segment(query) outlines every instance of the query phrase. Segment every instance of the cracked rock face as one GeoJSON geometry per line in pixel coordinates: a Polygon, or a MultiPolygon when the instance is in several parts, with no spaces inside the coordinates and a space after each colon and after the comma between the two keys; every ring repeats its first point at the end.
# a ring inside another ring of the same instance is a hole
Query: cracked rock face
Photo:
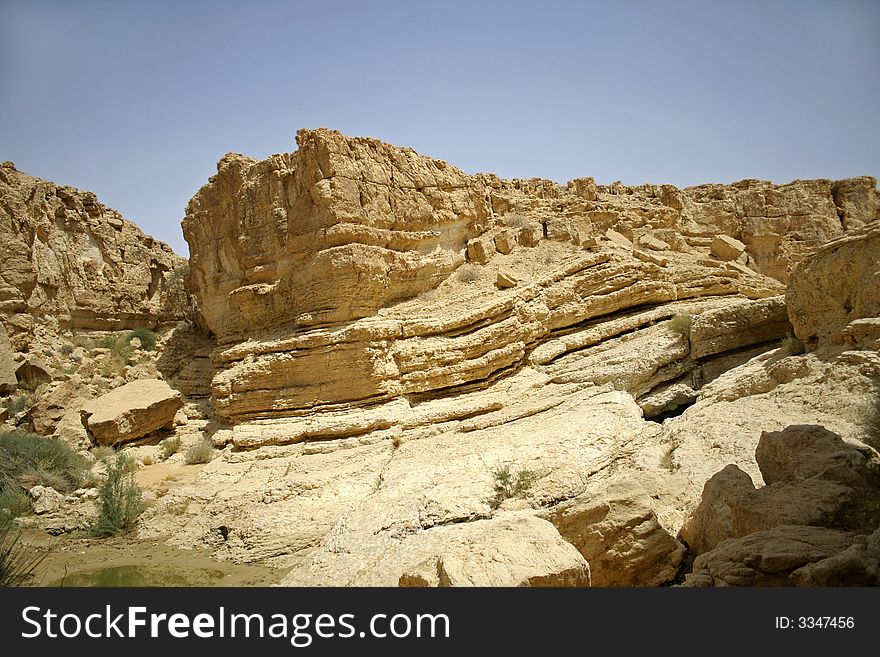
{"type": "MultiPolygon", "coordinates": [[[[763,482],[754,453],[762,432],[817,421],[849,440],[857,439],[868,377],[880,373],[880,360],[867,350],[788,354],[779,340],[793,330],[785,295],[791,269],[825,241],[871,229],[879,207],[875,179],[801,181],[782,186],[755,180],[680,189],[667,185],[599,185],[587,177],[562,186],[545,180],[502,180],[490,174],[468,175],[450,165],[382,142],[318,130],[297,133],[298,151],[258,161],[230,153],[190,203],[183,225],[192,255],[188,287],[217,348],[196,369],[210,380],[211,399],[222,428],[214,443],[228,446],[187,487],[164,496],[145,515],[141,537],[169,536],[178,547],[209,546],[220,558],[265,562],[288,569],[286,584],[459,586],[489,584],[658,585],[674,579],[686,548],[675,538],[700,501],[704,483],[729,463],[751,482],[763,482]],[[502,500],[496,474],[503,469],[529,485],[502,500]],[[485,564],[488,551],[499,558],[491,568],[485,564]]],[[[860,305],[849,331],[871,332],[860,305]]],[[[828,569],[809,575],[819,582],[828,569]]]]}
{"type": "Polygon", "coordinates": [[[35,332],[53,329],[115,330],[139,327],[153,327],[182,319],[188,303],[182,286],[173,284],[172,274],[186,263],[166,245],[142,233],[138,227],[115,211],[101,204],[93,193],[51,183],[18,171],[7,162],[0,169],[0,251],[4,254],[0,270],[0,312],[16,351],[26,350],[35,332]]]}

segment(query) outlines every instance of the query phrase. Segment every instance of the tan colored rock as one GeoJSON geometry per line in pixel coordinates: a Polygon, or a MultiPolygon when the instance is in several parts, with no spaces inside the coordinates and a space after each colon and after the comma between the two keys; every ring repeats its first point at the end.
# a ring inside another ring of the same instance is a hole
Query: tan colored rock
{"type": "Polygon", "coordinates": [[[658,255],[654,253],[635,249],[632,254],[641,261],[650,263],[662,267],[666,267],[669,262],[668,258],[658,255]]]}
{"type": "Polygon", "coordinates": [[[17,386],[16,369],[12,347],[4,326],[0,322],[0,394],[8,394],[17,386]]]}
{"type": "Polygon", "coordinates": [[[175,414],[183,405],[180,393],[171,389],[165,381],[144,379],[128,383],[84,405],[81,412],[82,422],[95,442],[102,445],[113,445],[131,441],[145,436],[173,422],[175,414]]]}
{"type": "Polygon", "coordinates": [[[669,250],[669,244],[663,241],[648,235],[640,237],[639,242],[640,245],[648,249],[656,251],[665,251],[669,250]]]}
{"type": "Polygon", "coordinates": [[[496,286],[502,289],[512,288],[517,286],[519,282],[518,277],[508,270],[502,270],[497,273],[496,286]]]}
{"type": "Polygon", "coordinates": [[[746,245],[740,241],[726,235],[717,235],[713,240],[711,246],[711,254],[723,260],[728,261],[737,260],[746,251],[746,245]]]}
{"type": "Polygon", "coordinates": [[[755,489],[750,476],[734,465],[729,465],[706,483],[700,504],[682,528],[680,536],[694,552],[701,553],[711,549],[723,541],[781,525],[805,525],[852,529],[871,524],[880,518],[880,499],[871,490],[871,477],[865,469],[865,457],[835,434],[817,426],[791,426],[780,432],[763,432],[755,455],[767,486],[755,489]]]}
{"type": "Polygon", "coordinates": [[[776,343],[787,334],[791,332],[784,297],[779,296],[766,299],[735,301],[715,310],[707,311],[695,317],[690,333],[691,355],[696,358],[738,349],[744,346],[765,343],[776,343]]]}
{"type": "Polygon", "coordinates": [[[567,241],[572,239],[573,235],[573,231],[569,221],[562,219],[553,219],[546,222],[546,228],[545,233],[548,240],[567,241]]]}
{"type": "Polygon", "coordinates": [[[64,495],[50,487],[39,485],[31,488],[28,492],[32,500],[32,508],[35,514],[39,515],[56,511],[61,507],[64,502],[64,495]]]}
{"type": "Polygon", "coordinates": [[[35,433],[42,435],[50,435],[55,431],[56,426],[68,410],[74,407],[78,409],[92,396],[86,387],[82,379],[78,374],[74,374],[68,380],[53,382],[48,386],[29,412],[35,433]]]}
{"type": "Polygon", "coordinates": [[[537,223],[531,223],[524,226],[520,229],[518,241],[522,245],[528,247],[534,247],[543,239],[544,235],[543,226],[537,223]]]}
{"type": "Polygon", "coordinates": [[[512,230],[508,229],[497,234],[494,239],[496,250],[500,253],[506,255],[510,254],[513,251],[517,244],[517,239],[515,234],[512,230]]]}
{"type": "Polygon", "coordinates": [[[633,245],[631,240],[621,233],[616,230],[608,228],[605,232],[605,236],[608,240],[617,245],[627,249],[631,249],[633,245]]]}
{"type": "MultiPolygon", "coordinates": [[[[62,328],[119,329],[156,325],[183,317],[187,304],[182,285],[171,285],[165,277],[185,263],[168,246],[142,233],[135,225],[100,203],[92,193],[41,180],[10,168],[0,168],[0,250],[5,255],[0,270],[0,316],[21,313],[50,318],[62,328]]],[[[43,326],[19,327],[26,345],[43,326]]]]}
{"type": "Polygon", "coordinates": [[[49,366],[39,358],[34,356],[29,356],[17,366],[15,373],[17,380],[29,388],[34,389],[40,385],[51,381],[52,377],[49,366]]]}
{"type": "Polygon", "coordinates": [[[92,444],[81,417],[83,401],[67,408],[56,425],[52,435],[77,451],[90,448],[92,444]]]}
{"type": "Polygon", "coordinates": [[[562,539],[550,523],[527,514],[510,513],[496,519],[473,522],[458,531],[450,531],[440,528],[431,532],[418,548],[422,551],[434,554],[400,575],[398,585],[403,586],[541,586],[564,586],[587,587],[591,585],[589,565],[573,547],[562,539]]]}
{"type": "Polygon", "coordinates": [[[562,503],[551,510],[548,518],[567,541],[573,544],[590,564],[593,586],[658,586],[674,579],[686,549],[660,525],[651,507],[651,498],[635,480],[624,479],[616,482],[598,495],[589,493],[562,503]]]}
{"type": "Polygon", "coordinates": [[[468,241],[467,246],[467,250],[468,260],[479,264],[483,264],[487,263],[495,251],[494,242],[486,238],[479,238],[468,241]]]}
{"type": "MultiPolygon", "coordinates": [[[[686,576],[685,586],[776,586],[813,584],[812,572],[818,573],[822,567],[813,564],[829,565],[829,561],[858,545],[859,539],[850,533],[838,530],[818,527],[790,525],[753,533],[738,539],[722,543],[716,549],[696,557],[692,573],[686,576]]],[[[849,585],[876,585],[878,581],[876,565],[878,554],[872,554],[857,568],[856,578],[851,571],[846,580],[849,585]]]]}
{"type": "Polygon", "coordinates": [[[838,343],[843,341],[845,328],[855,319],[880,317],[880,224],[873,223],[862,230],[825,245],[799,263],[792,272],[786,296],[790,319],[798,338],[809,344],[838,343]]]}

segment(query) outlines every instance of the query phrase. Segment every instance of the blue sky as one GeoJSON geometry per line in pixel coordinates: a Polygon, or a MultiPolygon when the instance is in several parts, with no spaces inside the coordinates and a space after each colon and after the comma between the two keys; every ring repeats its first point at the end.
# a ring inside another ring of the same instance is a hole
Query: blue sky
{"type": "Polygon", "coordinates": [[[601,183],[669,182],[681,186],[758,177],[784,183],[796,178],[880,175],[880,1],[601,2],[382,1],[350,0],[263,2],[186,1],[166,2],[0,0],[0,158],[35,176],[95,191],[100,199],[185,256],[188,252],[179,226],[187,201],[216,169],[216,161],[229,150],[257,157],[295,149],[294,132],[301,127],[330,127],[352,135],[371,136],[451,162],[468,172],[491,171],[505,177],[544,177],[562,182],[588,174],[601,183]]]}

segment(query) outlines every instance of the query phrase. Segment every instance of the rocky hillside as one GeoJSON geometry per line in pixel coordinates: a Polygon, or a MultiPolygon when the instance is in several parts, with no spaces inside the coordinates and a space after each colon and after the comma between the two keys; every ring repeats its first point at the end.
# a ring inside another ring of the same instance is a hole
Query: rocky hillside
{"type": "Polygon", "coordinates": [[[216,342],[211,393],[219,424],[212,441],[223,450],[190,486],[165,497],[148,512],[139,532],[146,539],[167,536],[178,546],[210,546],[220,558],[265,562],[288,569],[287,584],[538,584],[656,585],[672,581],[691,546],[680,531],[699,503],[705,481],[731,463],[762,485],[755,452],[762,434],[794,425],[821,425],[870,452],[862,420],[873,376],[880,375],[876,338],[878,197],[875,179],[800,181],[781,186],[758,181],[696,187],[599,185],[587,178],[563,186],[544,180],[505,181],[491,175],[467,175],[448,164],[379,142],[319,130],[298,132],[299,150],[259,162],[231,153],[189,204],[183,226],[192,253],[189,286],[201,311],[201,323],[216,342]],[[814,301],[817,288],[832,296],[835,316],[814,301]],[[835,277],[833,257],[851,263],[835,277]]]}
{"type": "MultiPolygon", "coordinates": [[[[182,227],[192,253],[186,281],[196,325],[180,324],[150,350],[94,346],[77,354],[78,369],[39,389],[36,404],[6,420],[94,451],[98,444],[124,449],[137,460],[149,502],[135,533],[144,544],[209,549],[216,559],[267,564],[289,585],[449,585],[615,586],[874,583],[880,562],[878,477],[880,438],[867,420],[880,367],[880,202],[874,178],[798,181],[782,186],[754,180],[681,189],[668,185],[602,186],[585,177],[566,184],[466,174],[449,164],[377,141],[320,130],[297,133],[298,151],[258,161],[230,153],[188,205],[182,227]]],[[[6,321],[107,325],[118,302],[122,320],[179,317],[170,288],[177,261],[160,261],[155,244],[119,270],[108,246],[102,272],[144,272],[127,296],[96,300],[81,313],[53,298],[41,306],[47,260],[29,256],[2,274],[7,282],[32,265],[36,282],[6,321]]],[[[32,522],[54,534],[81,528],[93,510],[94,489],[84,489],[32,522]]],[[[78,198],[83,212],[99,214],[89,228],[72,229],[71,244],[111,244],[113,212],[78,198]]],[[[71,263],[75,273],[98,258],[81,249],[71,263]]],[[[22,350],[0,337],[0,355],[22,350]]],[[[68,272],[54,281],[93,281],[68,272]]],[[[124,222],[118,237],[142,235],[124,222]]],[[[108,285],[110,278],[70,286],[108,285]]]]}
{"type": "Polygon", "coordinates": [[[146,235],[134,224],[100,203],[93,193],[51,183],[17,171],[11,162],[4,162],[0,168],[0,250],[4,255],[0,270],[0,321],[6,328],[16,351],[27,351],[34,338],[74,330],[119,330],[173,323],[183,317],[187,306],[186,296],[177,280],[183,276],[186,261],[178,256],[166,245],[146,235]]]}

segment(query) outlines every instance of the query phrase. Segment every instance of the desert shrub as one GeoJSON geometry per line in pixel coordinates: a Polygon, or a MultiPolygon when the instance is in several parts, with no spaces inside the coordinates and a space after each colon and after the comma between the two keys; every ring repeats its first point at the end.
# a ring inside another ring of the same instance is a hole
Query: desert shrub
{"type": "Polygon", "coordinates": [[[67,344],[63,344],[60,348],[60,352],[64,355],[69,355],[73,352],[74,348],[75,347],[71,344],[65,343],[67,344]]]}
{"type": "Polygon", "coordinates": [[[212,459],[214,448],[212,442],[208,439],[202,439],[187,449],[184,456],[186,464],[192,464],[207,463],[212,459]]]}
{"type": "Polygon", "coordinates": [[[94,343],[96,347],[110,350],[110,356],[100,363],[99,373],[106,377],[122,376],[134,350],[129,341],[127,334],[111,334],[101,338],[94,343]]]}
{"type": "Polygon", "coordinates": [[[98,507],[98,515],[92,527],[92,532],[95,536],[106,537],[126,532],[133,528],[142,510],[142,490],[134,480],[131,470],[132,459],[122,454],[118,454],[115,460],[108,461],[107,477],[99,488],[98,507]]]}
{"type": "Polygon", "coordinates": [[[31,514],[31,507],[29,497],[19,486],[13,484],[8,487],[0,488],[0,515],[12,517],[13,518],[31,514]]]}
{"type": "Polygon", "coordinates": [[[112,447],[104,445],[93,448],[90,453],[96,461],[106,460],[105,459],[113,457],[116,452],[112,447]]]}
{"type": "Polygon", "coordinates": [[[41,436],[23,431],[15,430],[0,434],[0,484],[4,490],[14,488],[13,483],[24,490],[36,485],[49,486],[63,492],[74,490],[81,484],[89,466],[86,459],[62,442],[54,438],[41,436]]]}
{"type": "Polygon", "coordinates": [[[163,440],[160,444],[163,461],[166,460],[179,451],[181,446],[181,441],[179,437],[175,436],[163,440]]]}
{"type": "Polygon", "coordinates": [[[789,333],[781,341],[781,347],[790,355],[800,355],[805,353],[805,346],[803,342],[793,334],[789,333]]]}
{"type": "Polygon", "coordinates": [[[13,417],[22,412],[32,407],[37,402],[38,396],[33,392],[29,391],[27,392],[22,392],[14,396],[7,399],[4,404],[8,411],[10,417],[13,417]]]}
{"type": "Polygon", "coordinates": [[[525,216],[518,214],[509,214],[504,216],[503,221],[504,225],[508,227],[514,228],[518,228],[526,225],[529,221],[525,216]]]}
{"type": "Polygon", "coordinates": [[[514,474],[509,464],[503,464],[496,468],[492,472],[494,489],[496,496],[496,504],[500,504],[503,500],[515,497],[524,497],[533,484],[537,479],[537,475],[531,470],[523,469],[514,474]]]}
{"type": "Polygon", "coordinates": [[[189,262],[186,262],[168,273],[166,280],[169,287],[178,287],[183,288],[186,276],[189,274],[190,268],[189,262]]]}
{"type": "Polygon", "coordinates": [[[23,546],[20,542],[21,533],[15,524],[13,517],[7,514],[0,513],[0,587],[8,587],[21,586],[28,583],[33,577],[34,570],[45,557],[23,546]]]}
{"type": "Polygon", "coordinates": [[[685,313],[683,314],[676,314],[669,320],[668,327],[673,331],[689,339],[693,323],[693,317],[689,314],[685,313]]]}
{"type": "Polygon", "coordinates": [[[125,338],[125,341],[130,345],[132,339],[137,338],[140,340],[142,349],[146,351],[150,351],[154,348],[158,338],[157,334],[153,331],[146,328],[136,328],[128,333],[125,338]]]}
{"type": "Polygon", "coordinates": [[[469,263],[465,263],[458,269],[457,278],[460,282],[469,283],[478,281],[482,275],[482,270],[479,266],[469,263]]]}

